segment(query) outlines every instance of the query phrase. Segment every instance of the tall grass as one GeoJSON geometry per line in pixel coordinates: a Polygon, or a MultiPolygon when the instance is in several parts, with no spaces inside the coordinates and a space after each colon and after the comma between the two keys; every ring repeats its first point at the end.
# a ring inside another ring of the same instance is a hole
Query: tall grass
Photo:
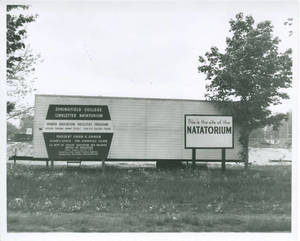
{"type": "MultiPolygon", "coordinates": [[[[61,218],[65,215],[75,215],[77,222],[79,217],[91,216],[97,218],[104,214],[108,224],[114,221],[126,224],[117,228],[104,225],[107,229],[103,231],[115,231],[113,229],[121,229],[118,231],[194,231],[200,230],[209,231],[218,229],[228,231],[235,230],[239,223],[244,225],[242,229],[250,231],[257,230],[261,231],[280,230],[288,231],[290,227],[291,203],[291,168],[286,166],[253,168],[246,172],[241,168],[232,168],[223,173],[219,169],[197,170],[186,169],[167,171],[160,171],[150,168],[134,168],[130,169],[107,167],[104,174],[101,169],[88,167],[76,168],[57,167],[52,168],[25,166],[18,165],[16,166],[8,166],[7,185],[7,193],[8,219],[9,225],[16,227],[16,218],[26,214],[32,218],[38,220],[38,214],[58,214],[61,218]],[[283,225],[274,223],[273,217],[285,217],[283,225]],[[270,220],[269,226],[262,220],[270,220]],[[264,215],[260,222],[260,215],[264,215]]],[[[104,227],[95,227],[91,225],[96,231],[103,230],[104,227]]],[[[87,226],[86,231],[92,231],[87,226]]],[[[83,226],[78,223],[74,226],[83,226]]]]}

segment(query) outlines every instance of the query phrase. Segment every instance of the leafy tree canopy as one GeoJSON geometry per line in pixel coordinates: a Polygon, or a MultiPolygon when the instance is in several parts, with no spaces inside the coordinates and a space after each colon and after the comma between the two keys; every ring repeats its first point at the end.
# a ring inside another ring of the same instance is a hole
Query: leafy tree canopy
{"type": "Polygon", "coordinates": [[[235,116],[234,117],[242,128],[240,141],[244,148],[243,153],[243,158],[248,162],[248,144],[249,136],[252,130],[267,125],[273,125],[275,128],[279,126],[282,119],[286,118],[286,114],[274,114],[267,108],[271,105],[279,105],[283,99],[289,99],[288,95],[283,91],[291,86],[292,82],[292,61],[291,56],[292,50],[289,49],[282,53],[279,52],[279,38],[273,36],[273,27],[270,21],[261,22],[256,25],[253,16],[244,16],[243,13],[238,13],[235,18],[230,20],[230,31],[233,36],[225,38],[227,46],[223,54],[216,47],[212,47],[209,52],[206,52],[205,57],[199,56],[200,65],[198,68],[199,72],[206,74],[206,79],[208,83],[206,87],[207,92],[206,96],[209,100],[222,101],[222,106],[235,116]]]}
{"type": "Polygon", "coordinates": [[[27,36],[26,28],[28,24],[35,21],[37,17],[36,15],[26,15],[22,14],[23,10],[27,10],[30,6],[20,5],[7,5],[7,74],[8,96],[10,100],[7,104],[7,113],[11,114],[14,110],[18,111],[22,110],[23,112],[25,107],[20,105],[22,99],[32,92],[32,74],[35,70],[35,65],[39,58],[39,56],[32,53],[30,46],[25,44],[25,40],[27,36]]]}

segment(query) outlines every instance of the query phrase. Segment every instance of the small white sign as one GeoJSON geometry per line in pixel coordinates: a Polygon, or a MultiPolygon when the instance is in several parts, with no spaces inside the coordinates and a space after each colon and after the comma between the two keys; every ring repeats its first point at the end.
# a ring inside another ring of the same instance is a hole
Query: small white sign
{"type": "Polygon", "coordinates": [[[32,135],[32,128],[26,128],[26,135],[32,135]]]}
{"type": "Polygon", "coordinates": [[[233,148],[233,137],[234,135],[233,120],[232,116],[203,115],[185,115],[185,149],[200,148],[233,148]]]}

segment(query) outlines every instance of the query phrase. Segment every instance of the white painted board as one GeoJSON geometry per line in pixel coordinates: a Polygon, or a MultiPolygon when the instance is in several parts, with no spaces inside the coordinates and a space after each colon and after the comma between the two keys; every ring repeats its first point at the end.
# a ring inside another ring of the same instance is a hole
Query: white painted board
{"type": "MultiPolygon", "coordinates": [[[[50,104],[89,105],[107,105],[110,113],[113,130],[113,136],[108,158],[125,159],[149,159],[153,160],[162,159],[191,159],[193,152],[189,149],[185,149],[185,130],[184,125],[185,115],[189,114],[212,115],[223,115],[212,102],[195,100],[165,99],[136,98],[116,97],[100,97],[78,96],[44,95],[36,95],[35,99],[34,136],[34,157],[48,157],[43,137],[42,130],[45,124],[47,111],[50,104]]],[[[226,150],[226,159],[232,159],[236,160],[240,159],[239,153],[241,149],[239,141],[239,127],[235,122],[234,129],[234,148],[226,150]]],[[[221,159],[221,149],[202,149],[197,151],[196,159],[221,159]]]]}
{"type": "Polygon", "coordinates": [[[218,148],[234,148],[234,131],[233,120],[232,116],[216,115],[208,115],[190,114],[186,114],[185,117],[185,148],[189,149],[193,149],[218,148]]]}

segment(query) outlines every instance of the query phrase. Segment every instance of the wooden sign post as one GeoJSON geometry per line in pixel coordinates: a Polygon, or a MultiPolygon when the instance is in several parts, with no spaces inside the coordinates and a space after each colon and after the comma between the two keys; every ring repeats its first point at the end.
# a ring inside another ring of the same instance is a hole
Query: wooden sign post
{"type": "Polygon", "coordinates": [[[194,147],[192,150],[192,168],[195,169],[196,165],[196,150],[194,147]]]}
{"type": "Polygon", "coordinates": [[[222,150],[222,171],[225,171],[226,166],[225,168],[226,162],[226,158],[225,153],[226,155],[226,150],[224,147],[222,150]]]}

